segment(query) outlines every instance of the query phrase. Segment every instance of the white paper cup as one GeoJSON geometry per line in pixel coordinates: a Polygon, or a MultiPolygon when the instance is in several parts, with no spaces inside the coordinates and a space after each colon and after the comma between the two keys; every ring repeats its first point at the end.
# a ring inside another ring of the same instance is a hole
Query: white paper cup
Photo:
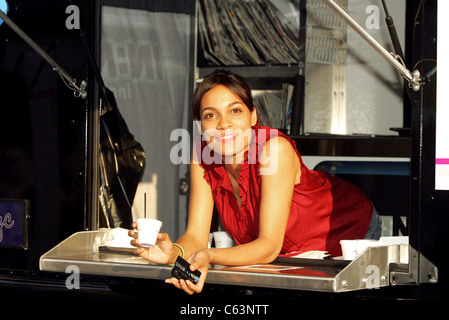
{"type": "Polygon", "coordinates": [[[138,241],[140,246],[145,247],[150,247],[154,246],[157,240],[157,236],[159,232],[162,225],[161,221],[154,219],[141,218],[137,220],[137,225],[138,241]]]}
{"type": "Polygon", "coordinates": [[[357,240],[341,240],[340,243],[342,251],[342,255],[344,260],[353,260],[358,256],[366,249],[369,247],[374,247],[378,245],[378,241],[376,240],[363,239],[359,239],[357,240]]]}
{"type": "Polygon", "coordinates": [[[219,231],[217,232],[213,232],[215,243],[215,248],[228,248],[233,246],[233,239],[227,232],[223,231],[219,231]]]}
{"type": "Polygon", "coordinates": [[[208,246],[209,250],[211,248],[213,239],[213,233],[210,233],[209,235],[208,246]]]}

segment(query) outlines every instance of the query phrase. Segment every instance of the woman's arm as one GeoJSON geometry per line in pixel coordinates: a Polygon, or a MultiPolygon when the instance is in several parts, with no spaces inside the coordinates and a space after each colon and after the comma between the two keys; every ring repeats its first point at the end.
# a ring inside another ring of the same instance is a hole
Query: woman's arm
{"type": "MultiPolygon", "coordinates": [[[[257,239],[249,243],[230,248],[220,249],[207,249],[196,252],[188,259],[191,263],[191,270],[199,270],[207,275],[208,264],[213,263],[225,265],[245,265],[272,262],[279,254],[282,246],[290,210],[294,186],[300,179],[300,163],[295,151],[290,143],[285,138],[269,139],[266,145],[265,159],[261,159],[261,169],[270,169],[265,172],[270,174],[261,175],[261,194],[259,235],[257,239]]],[[[204,284],[205,276],[201,276],[199,283],[195,285],[189,281],[167,281],[190,294],[201,291],[204,284]]]]}
{"type": "MultiPolygon", "coordinates": [[[[207,249],[214,204],[210,185],[207,182],[203,177],[204,173],[204,169],[198,164],[191,162],[190,183],[189,217],[186,232],[178,239],[177,244],[183,247],[185,253],[185,257],[189,257],[192,253],[203,249],[207,249]]],[[[158,263],[162,263],[173,264],[181,253],[180,247],[174,246],[167,233],[162,233],[158,234],[157,242],[155,246],[150,248],[139,247],[137,236],[135,230],[130,230],[128,234],[134,238],[130,243],[138,248],[134,251],[142,257],[151,261],[158,263]]],[[[137,228],[134,222],[133,228],[137,228]]]]}
{"type": "MultiPolygon", "coordinates": [[[[184,248],[186,258],[188,257],[194,252],[208,247],[208,241],[209,237],[214,204],[211,187],[208,182],[204,179],[204,168],[192,161],[190,167],[190,180],[189,217],[187,227],[185,233],[176,242],[184,248]]],[[[175,255],[173,258],[175,261],[178,254],[175,251],[175,255]]]]}

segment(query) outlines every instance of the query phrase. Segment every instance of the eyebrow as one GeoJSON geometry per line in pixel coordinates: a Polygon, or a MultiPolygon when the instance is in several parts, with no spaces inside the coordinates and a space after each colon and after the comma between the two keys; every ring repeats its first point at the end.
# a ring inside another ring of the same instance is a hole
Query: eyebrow
{"type": "MultiPolygon", "coordinates": [[[[243,102],[239,101],[232,101],[234,102],[230,102],[226,107],[227,108],[231,107],[237,104],[243,104],[243,102]]],[[[213,107],[208,107],[204,108],[201,112],[201,114],[208,110],[216,110],[216,107],[211,106],[213,107]]]]}

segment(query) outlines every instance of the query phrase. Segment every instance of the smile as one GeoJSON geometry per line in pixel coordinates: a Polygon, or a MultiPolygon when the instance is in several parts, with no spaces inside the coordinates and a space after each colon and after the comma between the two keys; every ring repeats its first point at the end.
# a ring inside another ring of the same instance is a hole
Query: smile
{"type": "Polygon", "coordinates": [[[236,135],[234,134],[225,134],[227,135],[222,135],[217,137],[217,140],[223,143],[225,143],[233,141],[236,139],[236,135]]]}

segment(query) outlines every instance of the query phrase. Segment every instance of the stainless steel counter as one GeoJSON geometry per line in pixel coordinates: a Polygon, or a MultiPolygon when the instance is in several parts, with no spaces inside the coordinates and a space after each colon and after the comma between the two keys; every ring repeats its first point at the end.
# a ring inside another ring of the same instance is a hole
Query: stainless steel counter
{"type": "MultiPolygon", "coordinates": [[[[211,266],[206,283],[213,283],[244,286],[250,286],[328,292],[341,292],[396,285],[426,282],[437,282],[438,276],[438,271],[432,264],[421,257],[420,267],[426,269],[427,278],[419,279],[414,275],[414,265],[409,263],[409,257],[415,258],[417,254],[415,250],[408,245],[389,245],[369,248],[353,261],[291,258],[280,258],[270,264],[265,264],[239,267],[211,266]]],[[[132,254],[129,249],[103,247],[102,242],[105,237],[105,230],[80,232],[74,234],[46,253],[40,259],[40,267],[41,271],[66,272],[67,267],[75,265],[79,270],[83,274],[163,280],[170,277],[171,267],[164,265],[158,265],[132,254]]]]}

